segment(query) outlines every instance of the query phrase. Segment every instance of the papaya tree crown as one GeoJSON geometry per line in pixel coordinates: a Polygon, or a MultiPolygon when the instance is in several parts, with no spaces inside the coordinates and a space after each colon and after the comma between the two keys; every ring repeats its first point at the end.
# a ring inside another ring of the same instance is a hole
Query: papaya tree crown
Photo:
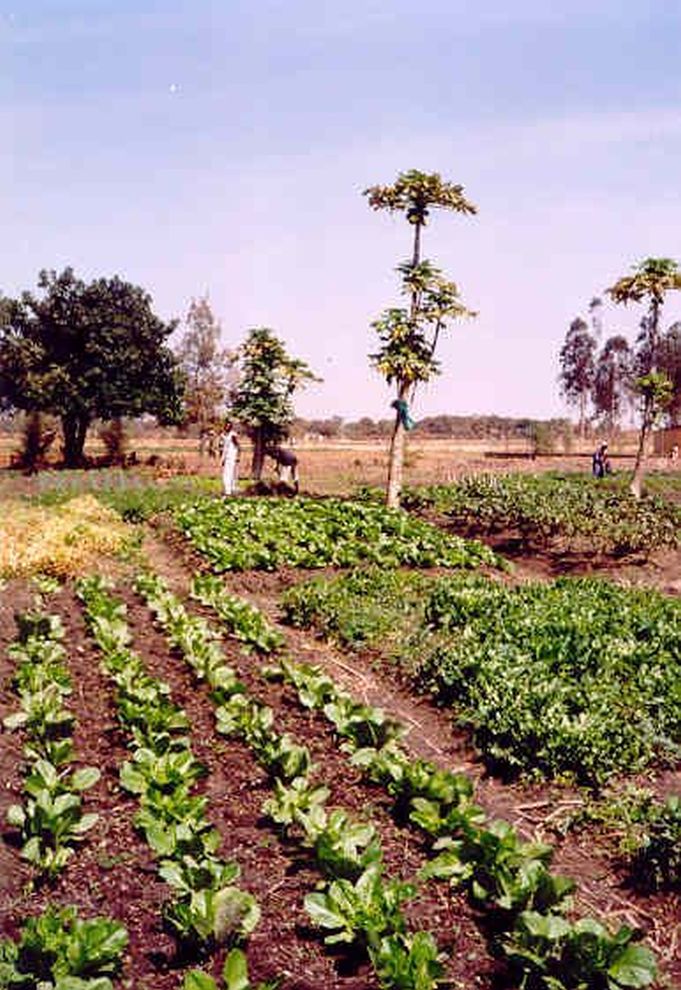
{"type": "Polygon", "coordinates": [[[395,183],[391,185],[377,185],[369,187],[362,192],[367,197],[371,208],[375,210],[387,209],[391,212],[404,212],[409,223],[423,225],[427,222],[429,208],[447,209],[466,214],[477,214],[477,207],[465,198],[462,185],[443,180],[439,173],[427,173],[414,169],[399,173],[395,183]]]}

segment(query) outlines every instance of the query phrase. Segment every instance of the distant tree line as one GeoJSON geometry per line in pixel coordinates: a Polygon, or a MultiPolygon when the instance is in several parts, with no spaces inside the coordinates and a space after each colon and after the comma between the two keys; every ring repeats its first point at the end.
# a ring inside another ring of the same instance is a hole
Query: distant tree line
{"type": "MultiPolygon", "coordinates": [[[[544,420],[524,417],[504,417],[493,415],[440,415],[421,418],[415,424],[413,432],[418,435],[431,438],[481,440],[536,440],[538,435],[550,438],[554,443],[559,440],[569,445],[573,429],[568,418],[556,418],[544,420]]],[[[296,418],[292,425],[292,434],[297,438],[308,436],[318,436],[325,439],[381,439],[390,437],[394,428],[392,419],[374,420],[368,417],[346,421],[338,415],[327,419],[312,419],[296,418]]]]}

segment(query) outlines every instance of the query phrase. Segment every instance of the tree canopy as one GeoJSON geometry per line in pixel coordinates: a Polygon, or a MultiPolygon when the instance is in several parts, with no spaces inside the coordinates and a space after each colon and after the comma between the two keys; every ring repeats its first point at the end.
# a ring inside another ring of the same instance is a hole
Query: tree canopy
{"type": "Polygon", "coordinates": [[[202,297],[197,300],[193,299],[185,319],[186,329],[177,348],[177,357],[185,377],[185,423],[197,424],[202,431],[216,419],[224,408],[232,358],[229,351],[221,347],[221,326],[215,317],[207,297],[202,297]]]}
{"type": "Polygon", "coordinates": [[[594,359],[596,343],[585,321],[578,317],[570,325],[560,355],[560,368],[559,381],[561,393],[569,405],[575,405],[579,408],[580,432],[583,438],[585,431],[587,405],[594,385],[595,368],[594,359]]]}
{"type": "Polygon", "coordinates": [[[245,426],[254,443],[252,474],[257,481],[261,478],[266,445],[277,443],[287,436],[294,417],[293,394],[308,383],[319,380],[304,361],[289,356],[283,343],[270,328],[261,327],[251,329],[246,340],[237,351],[236,360],[238,379],[231,392],[230,409],[235,418],[245,426]]]}
{"type": "Polygon", "coordinates": [[[60,272],[41,270],[38,280],[40,297],[27,292],[4,307],[4,318],[0,333],[0,399],[6,406],[16,409],[51,413],[61,419],[65,464],[73,467],[82,461],[86,433],[93,420],[152,413],[165,423],[177,422],[181,416],[182,383],[176,360],[166,341],[176,325],[164,322],[153,313],[151,297],[142,289],[115,276],[84,283],[69,267],[60,272]]]}

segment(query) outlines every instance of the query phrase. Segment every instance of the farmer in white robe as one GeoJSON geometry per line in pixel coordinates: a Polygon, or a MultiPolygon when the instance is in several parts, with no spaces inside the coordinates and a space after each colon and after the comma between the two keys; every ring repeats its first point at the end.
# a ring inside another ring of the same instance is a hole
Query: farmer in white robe
{"type": "Polygon", "coordinates": [[[238,437],[231,421],[225,421],[224,429],[220,439],[223,488],[225,495],[231,495],[236,492],[237,482],[237,474],[240,446],[238,437]]]}

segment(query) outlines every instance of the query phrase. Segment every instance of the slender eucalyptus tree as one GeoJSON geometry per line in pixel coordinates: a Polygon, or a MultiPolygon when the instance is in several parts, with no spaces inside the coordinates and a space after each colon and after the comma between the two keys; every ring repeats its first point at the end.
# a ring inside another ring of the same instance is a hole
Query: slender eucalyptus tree
{"type": "Polygon", "coordinates": [[[632,370],[632,353],[627,338],[618,334],[607,339],[597,358],[595,365],[592,400],[595,411],[607,432],[612,433],[617,430],[626,404],[631,398],[632,370]]]}
{"type": "Polygon", "coordinates": [[[587,407],[594,383],[594,356],[596,344],[594,337],[588,332],[588,325],[581,317],[572,320],[560,353],[560,368],[559,381],[561,392],[568,404],[579,406],[579,426],[580,436],[583,441],[586,435],[587,407]]]}
{"type": "Polygon", "coordinates": [[[450,319],[471,314],[460,301],[457,286],[444,278],[442,272],[428,261],[421,258],[421,233],[428,221],[430,211],[436,209],[474,215],[478,209],[463,196],[463,186],[443,180],[438,173],[428,174],[415,169],[399,174],[393,185],[368,187],[364,192],[372,209],[401,213],[413,227],[412,259],[400,265],[398,270],[402,277],[402,290],[410,299],[409,308],[389,308],[372,325],[379,337],[382,347],[370,358],[389,384],[396,385],[396,397],[392,404],[396,412],[390,445],[387,504],[392,507],[399,506],[402,482],[406,430],[413,426],[408,410],[418,384],[430,380],[440,369],[434,355],[440,333],[450,319]]]}

